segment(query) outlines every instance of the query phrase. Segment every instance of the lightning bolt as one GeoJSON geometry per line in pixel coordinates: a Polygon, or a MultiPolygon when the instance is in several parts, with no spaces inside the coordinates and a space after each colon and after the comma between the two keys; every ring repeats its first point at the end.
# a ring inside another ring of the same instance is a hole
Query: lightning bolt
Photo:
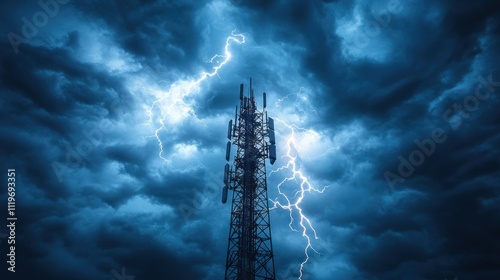
{"type": "MultiPolygon", "coordinates": [[[[279,107],[281,103],[285,101],[287,99],[292,95],[293,95],[297,96],[295,98],[294,104],[296,104],[300,101],[305,102],[303,101],[307,101],[307,99],[305,95],[303,95],[303,91],[306,89],[304,87],[300,87],[299,90],[299,92],[295,93],[290,93],[285,96],[282,98],[278,99],[275,103],[275,107],[279,107]]],[[[306,110],[315,114],[316,116],[317,114],[316,110],[312,109],[306,109],[306,110]]],[[[302,106],[302,109],[304,109],[304,106],[302,106]]]]}
{"type": "Polygon", "coordinates": [[[225,42],[224,53],[215,55],[207,62],[216,64],[210,72],[202,72],[197,79],[183,80],[178,80],[170,85],[168,92],[160,93],[161,97],[155,100],[147,110],[148,120],[144,125],[152,125],[154,121],[160,123],[155,130],[154,135],[150,136],[157,139],[159,147],[159,157],[165,161],[169,161],[163,156],[164,144],[159,135],[161,131],[166,130],[168,126],[176,124],[191,116],[195,118],[205,126],[207,125],[198,117],[194,108],[198,108],[192,100],[186,100],[187,97],[200,90],[200,84],[205,80],[218,74],[220,69],[229,62],[232,56],[229,47],[233,44],[245,44],[245,36],[242,34],[235,34],[234,31],[227,37],[225,42]]]}
{"type": "Polygon", "coordinates": [[[311,250],[318,254],[321,254],[312,246],[310,232],[312,232],[314,239],[318,239],[317,233],[310,220],[303,212],[301,205],[307,193],[315,192],[322,193],[330,186],[326,186],[321,189],[315,188],[301,169],[298,160],[298,155],[297,150],[298,146],[298,142],[296,134],[296,130],[306,130],[295,125],[291,125],[280,119],[275,118],[292,132],[287,136],[286,147],[286,153],[282,158],[286,158],[286,164],[270,172],[269,176],[275,173],[287,170],[292,174],[285,177],[277,186],[279,194],[284,199],[286,203],[282,203],[278,201],[279,197],[271,201],[273,206],[269,210],[279,208],[289,211],[290,217],[290,221],[289,226],[292,231],[301,232],[302,236],[306,241],[307,245],[304,249],[305,258],[300,265],[298,280],[302,280],[304,266],[309,261],[309,251],[311,250]],[[295,191],[293,197],[289,197],[283,190],[285,182],[293,181],[298,183],[295,191]],[[300,218],[299,222],[300,230],[293,228],[294,220],[293,216],[294,212],[298,214],[300,218]]]}

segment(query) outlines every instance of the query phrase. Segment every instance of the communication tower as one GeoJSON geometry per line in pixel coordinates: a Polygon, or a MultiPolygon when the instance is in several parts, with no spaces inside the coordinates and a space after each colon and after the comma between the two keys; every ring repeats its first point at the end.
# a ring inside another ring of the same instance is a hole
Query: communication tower
{"type": "Polygon", "coordinates": [[[226,164],[224,170],[224,184],[222,198],[222,204],[227,202],[228,190],[232,191],[232,202],[225,275],[225,280],[252,280],[256,279],[275,280],[275,273],[266,178],[266,166],[265,161],[267,157],[273,165],[276,159],[274,120],[267,117],[266,106],[266,92],[263,93],[263,108],[261,112],[257,109],[252,86],[252,81],[250,77],[249,97],[244,95],[244,85],[240,84],[240,109],[236,106],[235,119],[229,121],[227,136],[228,140],[226,148],[226,164]],[[231,167],[229,163],[232,144],[236,146],[236,155],[231,167]]]}

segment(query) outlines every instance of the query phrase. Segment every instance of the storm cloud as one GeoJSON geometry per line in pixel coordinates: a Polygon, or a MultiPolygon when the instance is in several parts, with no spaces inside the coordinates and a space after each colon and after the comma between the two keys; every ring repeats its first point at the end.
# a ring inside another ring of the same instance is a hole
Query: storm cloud
{"type": "MultiPolygon", "coordinates": [[[[252,76],[256,93],[268,93],[268,115],[276,118],[278,158],[274,166],[268,165],[269,198],[282,201],[276,187],[291,171],[270,172],[286,163],[287,141],[295,128],[297,164],[313,186],[325,192],[307,192],[301,206],[309,218],[319,238],[311,241],[318,254],[309,249],[310,260],[304,267],[304,279],[498,279],[500,275],[500,98],[500,4],[496,1],[414,1],[410,0],[352,1],[266,1],[262,0],[166,1],[3,1],[1,5],[2,33],[0,63],[2,184],[0,202],[7,209],[7,169],[16,168],[16,273],[7,271],[8,240],[5,225],[0,233],[3,279],[119,279],[129,275],[139,279],[222,279],[224,274],[231,203],[221,204],[226,126],[238,101],[238,87],[252,76]],[[173,98],[175,90],[213,70],[229,36],[243,33],[245,43],[229,43],[231,58],[215,75],[204,79],[182,103],[170,102],[168,107],[154,107],[155,100],[173,98]],[[167,111],[166,128],[158,131],[162,109],[167,111]]],[[[290,214],[284,209],[272,209],[271,217],[277,279],[297,279],[307,243],[300,233],[289,229],[290,214]]],[[[291,194],[301,182],[295,181],[283,185],[291,194]]]]}

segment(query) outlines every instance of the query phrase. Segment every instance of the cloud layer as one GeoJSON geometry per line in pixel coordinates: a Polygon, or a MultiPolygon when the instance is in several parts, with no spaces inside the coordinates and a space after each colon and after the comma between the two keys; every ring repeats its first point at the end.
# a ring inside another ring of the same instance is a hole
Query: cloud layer
{"type": "MultiPolygon", "coordinates": [[[[499,33],[500,5],[493,1],[318,1],[105,1],[51,1],[1,4],[2,38],[0,61],[2,170],[16,168],[17,244],[17,272],[4,279],[116,279],[125,271],[139,279],[221,279],[224,273],[230,206],[220,204],[226,126],[238,101],[238,86],[253,77],[256,92],[268,92],[268,114],[296,127],[297,148],[292,151],[310,182],[317,187],[329,186],[323,194],[308,193],[302,205],[320,237],[312,244],[321,255],[310,251],[311,260],[304,266],[304,279],[495,279],[500,276],[499,212],[500,152],[500,110],[499,33]],[[224,52],[224,44],[233,31],[245,34],[245,44],[230,44],[231,59],[217,74],[201,82],[185,100],[193,109],[173,105],[166,127],[158,134],[163,144],[162,161],[155,131],[159,122],[156,111],[149,125],[148,110],[155,100],[171,93],[171,86],[193,81],[216,65],[210,58],[224,52]]],[[[298,267],[304,259],[305,238],[288,227],[290,217],[286,210],[274,209],[271,215],[277,279],[298,279],[298,267]]],[[[278,154],[286,154],[286,142],[292,131],[281,122],[277,122],[278,154]]],[[[268,182],[270,199],[278,197],[276,186],[289,172],[271,173],[268,182]]],[[[7,241],[1,238],[2,262],[6,262],[7,241]]],[[[286,158],[280,158],[268,171],[286,164],[286,158]]],[[[298,185],[291,181],[284,186],[291,192],[298,185]]],[[[6,191],[1,191],[0,200],[7,201],[6,191]]]]}

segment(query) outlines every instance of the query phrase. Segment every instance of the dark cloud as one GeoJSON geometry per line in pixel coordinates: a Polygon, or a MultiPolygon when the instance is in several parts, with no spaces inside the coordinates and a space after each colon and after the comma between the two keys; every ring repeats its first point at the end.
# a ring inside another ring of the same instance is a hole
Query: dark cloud
{"type": "MultiPolygon", "coordinates": [[[[16,274],[6,272],[4,279],[117,279],[124,272],[139,279],[220,279],[224,273],[230,206],[220,204],[226,130],[239,98],[239,85],[252,76],[256,93],[268,92],[268,115],[276,118],[278,152],[284,156],[291,131],[285,124],[296,125],[297,146],[290,150],[314,187],[328,186],[323,193],[306,193],[302,206],[319,236],[311,242],[320,254],[311,251],[302,279],[497,279],[500,275],[499,236],[500,126],[499,100],[500,74],[498,67],[500,5],[494,1],[354,1],[150,1],[73,1],[61,5],[41,24],[43,8],[36,2],[3,2],[1,11],[3,38],[0,44],[1,169],[16,168],[17,189],[16,274]],[[186,85],[212,70],[224,57],[211,57],[224,51],[225,41],[232,31],[245,34],[245,44],[230,43],[231,60],[215,75],[204,80],[187,95],[186,85]]],[[[299,232],[289,230],[289,212],[277,209],[271,211],[277,279],[297,279],[306,241],[299,232]]],[[[289,172],[270,173],[270,169],[286,164],[287,157],[279,157],[274,167],[268,166],[269,197],[282,202],[276,187],[289,172]]],[[[283,190],[293,195],[298,181],[285,182],[283,190]]],[[[5,264],[7,245],[0,230],[0,246],[5,264]]],[[[292,214],[294,228],[299,228],[297,212],[292,214]]],[[[7,192],[1,191],[0,201],[7,201],[7,192]]]]}

